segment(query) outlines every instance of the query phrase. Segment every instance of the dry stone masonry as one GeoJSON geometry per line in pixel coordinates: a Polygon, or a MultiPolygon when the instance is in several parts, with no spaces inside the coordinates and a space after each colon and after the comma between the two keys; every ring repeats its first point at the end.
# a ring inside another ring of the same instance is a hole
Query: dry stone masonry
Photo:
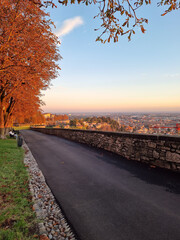
{"type": "Polygon", "coordinates": [[[101,148],[110,151],[127,158],[127,159],[134,160],[146,163],[152,165],[177,171],[180,171],[180,137],[176,136],[149,135],[142,134],[122,133],[109,132],[105,132],[86,130],[63,129],[55,128],[51,129],[45,128],[33,128],[33,130],[43,133],[58,136],[64,138],[81,143],[84,143],[94,147],[101,148]]]}

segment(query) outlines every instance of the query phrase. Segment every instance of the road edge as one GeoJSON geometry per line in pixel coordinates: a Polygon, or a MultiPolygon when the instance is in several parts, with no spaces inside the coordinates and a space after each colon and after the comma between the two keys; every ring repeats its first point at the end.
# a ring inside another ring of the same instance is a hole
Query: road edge
{"type": "Polygon", "coordinates": [[[29,187],[32,197],[33,205],[33,209],[35,212],[39,223],[38,224],[40,239],[45,240],[52,239],[57,240],[55,239],[62,240],[77,240],[73,231],[64,216],[50,189],[46,183],[44,176],[39,168],[37,163],[30,150],[24,139],[23,140],[23,148],[25,152],[24,159],[24,163],[27,168],[28,173],[29,177],[29,187]]]}

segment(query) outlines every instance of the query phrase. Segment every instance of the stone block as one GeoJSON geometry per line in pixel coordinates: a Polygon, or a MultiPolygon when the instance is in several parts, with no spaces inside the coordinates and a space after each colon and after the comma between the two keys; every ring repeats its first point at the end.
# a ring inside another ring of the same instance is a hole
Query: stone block
{"type": "Polygon", "coordinates": [[[144,155],[148,155],[148,149],[144,148],[143,147],[140,151],[139,149],[140,153],[140,154],[144,155]]]}
{"type": "Polygon", "coordinates": [[[160,155],[159,152],[158,152],[154,150],[153,153],[153,157],[157,159],[158,159],[160,155]]]}
{"type": "Polygon", "coordinates": [[[178,169],[177,168],[175,163],[171,163],[171,168],[174,170],[178,169]]]}
{"type": "Polygon", "coordinates": [[[141,161],[149,162],[149,158],[145,156],[141,156],[141,161]]]}
{"type": "Polygon", "coordinates": [[[179,145],[172,144],[172,146],[171,144],[172,148],[176,149],[178,146],[179,145]]]}
{"type": "Polygon", "coordinates": [[[160,141],[156,144],[162,146],[163,146],[165,142],[166,141],[160,141]]]}
{"type": "Polygon", "coordinates": [[[166,147],[162,146],[163,147],[158,147],[158,149],[166,151],[170,151],[171,148],[170,147],[166,147]]]}
{"type": "Polygon", "coordinates": [[[131,145],[132,144],[132,140],[128,138],[126,138],[125,141],[126,144],[131,145]]]}
{"type": "Polygon", "coordinates": [[[166,141],[164,145],[165,146],[171,148],[171,143],[167,141],[166,141]]]}
{"type": "Polygon", "coordinates": [[[180,170],[180,164],[177,164],[176,166],[177,170],[180,170]]]}
{"type": "Polygon", "coordinates": [[[152,148],[156,148],[156,143],[152,142],[148,142],[148,147],[152,148]]]}
{"type": "Polygon", "coordinates": [[[154,164],[159,167],[164,167],[164,165],[163,161],[159,160],[155,160],[157,161],[154,161],[154,164]]]}
{"type": "Polygon", "coordinates": [[[171,169],[171,167],[170,163],[165,162],[164,164],[164,168],[169,169],[171,169]]]}
{"type": "Polygon", "coordinates": [[[163,152],[161,150],[159,156],[165,158],[166,156],[166,152],[163,152]]]}
{"type": "Polygon", "coordinates": [[[166,160],[172,162],[180,163],[180,154],[174,153],[173,151],[173,153],[169,151],[166,153],[166,160]]]}

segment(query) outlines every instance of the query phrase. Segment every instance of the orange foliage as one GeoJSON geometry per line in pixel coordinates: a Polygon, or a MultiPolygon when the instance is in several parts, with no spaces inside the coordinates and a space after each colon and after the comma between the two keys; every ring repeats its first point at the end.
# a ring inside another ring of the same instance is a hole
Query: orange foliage
{"type": "Polygon", "coordinates": [[[16,116],[24,114],[24,116],[37,112],[42,103],[40,99],[40,91],[47,88],[49,85],[51,80],[57,76],[57,71],[59,68],[55,62],[60,59],[57,47],[58,41],[57,37],[51,32],[51,21],[47,19],[48,15],[36,4],[28,0],[0,0],[0,49],[0,128],[8,127],[12,125],[13,116],[16,116]]]}
{"type": "Polygon", "coordinates": [[[65,120],[69,120],[69,117],[66,115],[55,115],[54,118],[55,121],[65,120]]]}
{"type": "Polygon", "coordinates": [[[44,125],[46,121],[43,115],[40,111],[35,111],[37,112],[31,112],[31,114],[27,112],[25,113],[27,114],[25,114],[18,112],[18,115],[15,115],[13,121],[14,124],[26,124],[31,125],[38,124],[42,125],[42,124],[44,125]]]}

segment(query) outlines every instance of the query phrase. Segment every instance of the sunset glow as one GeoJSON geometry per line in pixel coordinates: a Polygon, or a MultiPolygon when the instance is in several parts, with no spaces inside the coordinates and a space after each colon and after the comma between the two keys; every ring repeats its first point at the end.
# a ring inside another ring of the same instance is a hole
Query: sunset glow
{"type": "Polygon", "coordinates": [[[43,93],[43,101],[47,104],[41,108],[46,112],[93,111],[180,111],[180,96],[179,92],[180,86],[180,78],[179,63],[180,47],[179,43],[180,35],[180,30],[176,28],[174,23],[179,22],[179,15],[172,13],[162,18],[160,9],[152,5],[144,11],[149,19],[149,23],[146,27],[147,31],[144,35],[138,30],[129,43],[126,37],[121,37],[118,43],[101,44],[94,41],[99,33],[94,30],[100,22],[92,20],[95,13],[95,9],[92,5],[88,10],[83,6],[79,7],[71,6],[68,9],[63,7],[51,10],[47,9],[56,25],[55,32],[61,41],[60,52],[63,58],[58,64],[61,68],[60,75],[57,79],[52,82],[53,86],[43,93]],[[161,28],[161,34],[158,33],[161,28]],[[171,47],[168,46],[171,41],[171,47]]]}

